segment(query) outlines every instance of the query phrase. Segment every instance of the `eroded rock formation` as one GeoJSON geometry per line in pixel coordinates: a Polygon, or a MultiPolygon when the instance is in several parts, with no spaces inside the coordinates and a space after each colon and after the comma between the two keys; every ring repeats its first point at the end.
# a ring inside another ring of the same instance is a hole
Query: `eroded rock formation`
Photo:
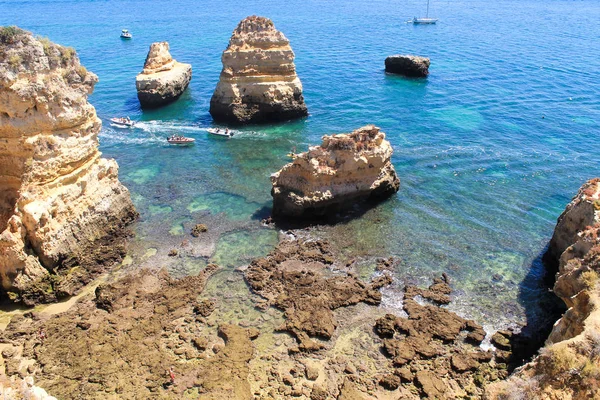
{"type": "Polygon", "coordinates": [[[192,77],[192,68],[190,64],[181,63],[174,60],[169,52],[169,46],[168,42],[156,42],[151,44],[142,72],[136,76],[136,85],[138,98],[142,107],[158,107],[174,101],[186,90],[192,77]]]}
{"type": "Polygon", "coordinates": [[[400,183],[390,159],[393,151],[383,132],[377,127],[369,125],[348,134],[325,136],[321,145],[310,147],[308,151],[297,155],[294,160],[272,176],[273,215],[278,216],[301,217],[321,216],[349,206],[360,200],[385,198],[399,190],[400,183]]]}
{"type": "Polygon", "coordinates": [[[409,77],[427,77],[429,73],[430,59],[428,58],[410,55],[395,55],[385,58],[385,72],[402,75],[409,77]]]}
{"type": "Polygon", "coordinates": [[[240,22],[230,38],[229,45],[222,55],[223,68],[216,88],[210,103],[210,113],[215,121],[230,123],[257,123],[287,120],[307,116],[308,112],[302,94],[302,86],[294,65],[294,54],[287,39],[282,32],[278,31],[271,20],[264,17],[250,16],[240,22]]]}
{"type": "Polygon", "coordinates": [[[282,242],[268,256],[252,261],[246,272],[246,278],[252,289],[267,300],[260,305],[263,309],[272,306],[284,310],[286,322],[281,328],[293,334],[299,342],[298,348],[289,350],[293,352],[319,350],[324,346],[318,341],[310,338],[331,339],[337,324],[332,310],[362,302],[375,305],[381,302],[381,295],[378,289],[392,281],[388,275],[383,275],[367,285],[353,275],[340,273],[333,276],[328,268],[334,261],[327,242],[317,241],[288,240],[282,242]]]}
{"type": "Polygon", "coordinates": [[[388,314],[376,321],[374,330],[383,340],[383,350],[392,360],[395,369],[393,373],[381,377],[379,384],[392,391],[402,386],[411,391],[418,390],[421,398],[438,399],[471,398],[481,398],[485,383],[507,376],[505,363],[510,357],[510,346],[502,347],[494,353],[482,350],[478,347],[486,335],[482,327],[472,320],[467,320],[437,305],[448,303],[451,290],[446,277],[440,279],[436,279],[428,289],[422,289],[412,286],[406,286],[403,307],[409,318],[399,317],[388,314]],[[438,304],[421,304],[414,300],[417,295],[438,304]]]}
{"type": "Polygon", "coordinates": [[[600,313],[600,179],[596,178],[585,183],[558,219],[555,231],[544,259],[550,266],[553,272],[557,270],[554,292],[564,301],[568,309],[552,330],[545,347],[540,350],[540,355],[521,369],[507,382],[491,386],[488,390],[489,399],[515,398],[520,395],[524,398],[547,399],[577,399],[600,398],[600,313]]]}
{"type": "Polygon", "coordinates": [[[87,97],[93,90],[97,77],[81,66],[74,50],[51,43],[48,39],[34,38],[32,34],[13,27],[2,28],[0,48],[0,279],[3,291],[16,300],[20,299],[28,303],[54,300],[59,292],[68,295],[90,279],[90,272],[98,267],[85,261],[98,261],[102,264],[112,259],[111,250],[101,245],[120,235],[124,226],[137,217],[128,190],[118,181],[118,166],[115,161],[102,158],[98,148],[98,135],[101,123],[87,97]],[[97,260],[89,260],[101,253],[97,260]]]}

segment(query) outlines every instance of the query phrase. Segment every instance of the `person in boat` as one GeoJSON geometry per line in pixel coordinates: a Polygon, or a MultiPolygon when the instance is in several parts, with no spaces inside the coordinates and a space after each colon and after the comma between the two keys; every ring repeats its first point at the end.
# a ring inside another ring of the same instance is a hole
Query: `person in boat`
{"type": "Polygon", "coordinates": [[[226,128],[225,133],[227,135],[231,134],[229,133],[229,129],[227,128],[226,128]]]}

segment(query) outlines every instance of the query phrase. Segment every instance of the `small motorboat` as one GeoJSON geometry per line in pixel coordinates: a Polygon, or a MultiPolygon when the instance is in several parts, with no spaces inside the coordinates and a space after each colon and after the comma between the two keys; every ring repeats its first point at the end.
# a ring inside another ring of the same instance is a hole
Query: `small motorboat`
{"type": "Polygon", "coordinates": [[[216,136],[231,138],[233,136],[233,132],[230,132],[229,129],[221,130],[223,129],[215,128],[210,128],[206,130],[209,133],[216,136]]]}
{"type": "Polygon", "coordinates": [[[120,37],[124,39],[132,39],[132,35],[127,29],[123,29],[121,33],[120,37]]]}
{"type": "Polygon", "coordinates": [[[194,143],[195,139],[187,137],[181,136],[171,135],[173,136],[167,137],[167,141],[169,144],[180,145],[189,145],[194,143]]]}
{"type": "Polygon", "coordinates": [[[128,117],[115,118],[117,117],[110,119],[112,125],[119,128],[130,128],[134,127],[135,123],[135,122],[128,117]]]}

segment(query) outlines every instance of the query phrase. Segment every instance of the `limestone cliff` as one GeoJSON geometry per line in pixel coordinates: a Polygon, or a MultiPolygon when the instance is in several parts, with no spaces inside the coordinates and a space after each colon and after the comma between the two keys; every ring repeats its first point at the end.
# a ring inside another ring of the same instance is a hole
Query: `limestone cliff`
{"type": "Polygon", "coordinates": [[[297,155],[294,160],[272,176],[273,214],[296,217],[305,216],[319,216],[352,204],[357,201],[369,198],[384,198],[396,192],[399,188],[400,183],[390,159],[393,151],[383,132],[377,127],[371,125],[360,128],[349,134],[323,136],[323,143],[319,146],[310,147],[308,151],[297,155]]]}
{"type": "Polygon", "coordinates": [[[558,267],[554,291],[565,303],[568,309],[555,325],[544,348],[540,349],[540,355],[520,370],[506,383],[492,386],[488,389],[489,399],[503,399],[508,395],[519,395],[534,399],[583,399],[600,398],[600,197],[600,179],[594,179],[584,184],[559,218],[546,255],[545,260],[558,267]]]}
{"type": "Polygon", "coordinates": [[[187,88],[192,77],[192,69],[191,65],[178,62],[172,58],[169,52],[169,46],[168,42],[157,42],[151,44],[149,52],[147,56],[143,70],[136,78],[136,85],[138,98],[142,107],[156,107],[167,104],[177,99],[187,88]]]}
{"type": "Polygon", "coordinates": [[[223,68],[210,104],[210,113],[215,121],[231,123],[256,123],[285,120],[307,116],[308,112],[302,94],[302,85],[296,73],[294,62],[294,54],[287,39],[282,32],[278,31],[270,19],[251,15],[240,22],[230,38],[229,45],[222,55],[223,68]]]}
{"type": "Polygon", "coordinates": [[[67,259],[72,267],[81,266],[75,274],[77,283],[71,282],[65,294],[87,280],[86,265],[79,263],[78,255],[90,255],[89,249],[99,250],[94,242],[113,233],[137,216],[128,191],[118,180],[118,167],[115,161],[102,158],[98,148],[98,135],[101,123],[87,97],[93,90],[97,77],[81,66],[74,50],[51,43],[48,39],[34,38],[32,34],[13,27],[0,28],[0,280],[3,290],[15,299],[19,297],[27,302],[34,302],[36,296],[47,296],[47,300],[54,300],[53,284],[58,281],[49,278],[49,270],[56,274],[63,270],[67,259]]]}

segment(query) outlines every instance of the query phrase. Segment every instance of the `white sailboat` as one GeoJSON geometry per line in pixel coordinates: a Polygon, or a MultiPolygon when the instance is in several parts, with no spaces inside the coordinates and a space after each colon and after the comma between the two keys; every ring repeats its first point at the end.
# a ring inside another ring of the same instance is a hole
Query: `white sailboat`
{"type": "Polygon", "coordinates": [[[430,18],[428,17],[429,7],[429,0],[427,2],[427,8],[426,17],[420,17],[422,18],[415,17],[410,21],[408,22],[412,22],[414,24],[434,24],[439,20],[436,18],[430,18]]]}

